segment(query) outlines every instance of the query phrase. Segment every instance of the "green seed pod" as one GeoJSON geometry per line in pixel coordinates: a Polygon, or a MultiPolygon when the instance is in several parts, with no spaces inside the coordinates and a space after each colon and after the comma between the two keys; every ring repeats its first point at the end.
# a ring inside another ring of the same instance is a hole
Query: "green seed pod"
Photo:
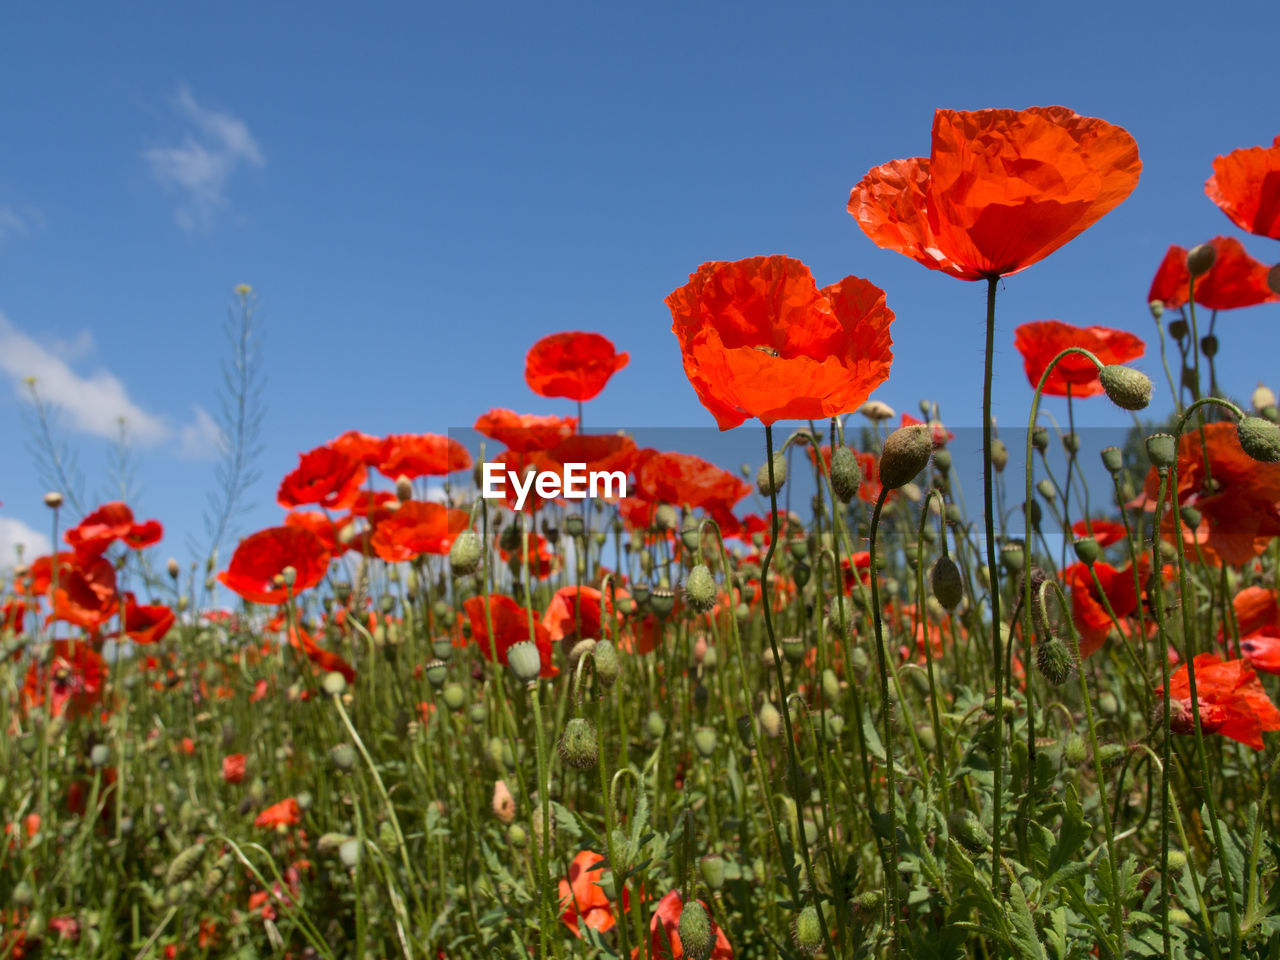
{"type": "Polygon", "coordinates": [[[324,692],[332,696],[339,696],[346,691],[347,682],[343,674],[333,671],[325,674],[322,680],[322,688],[324,692]]]}
{"type": "Polygon", "coordinates": [[[822,937],[821,924],[817,908],[812,904],[807,904],[800,912],[796,918],[793,931],[794,941],[798,949],[808,953],[816,953],[822,948],[822,937]]]}
{"type": "Polygon", "coordinates": [[[589,720],[581,717],[574,717],[567,722],[559,744],[559,752],[564,763],[579,770],[588,770],[593,768],[598,761],[599,748],[596,730],[589,720]]]}
{"type": "Polygon", "coordinates": [[[848,504],[857,495],[863,480],[862,470],[855,452],[847,446],[839,445],[832,450],[830,465],[830,476],[833,492],[841,503],[848,504]]]}
{"type": "Polygon", "coordinates": [[[1100,548],[1096,539],[1091,536],[1085,536],[1077,539],[1073,542],[1073,549],[1078,559],[1090,567],[1100,558],[1100,548]]]}
{"type": "Polygon", "coordinates": [[[1120,472],[1123,466],[1123,454],[1120,448],[1113,446],[1105,448],[1099,453],[1105,469],[1114,476],[1120,472]]]}
{"type": "MultiPolygon", "coordinates": [[[[479,566],[482,557],[483,549],[479,536],[472,530],[466,529],[458,534],[450,548],[449,555],[450,568],[453,574],[460,577],[474,573],[479,566]]],[[[514,525],[507,530],[516,530],[514,525]]]]}
{"type": "Polygon", "coordinates": [[[1170,321],[1167,328],[1170,335],[1180,342],[1184,340],[1188,335],[1189,329],[1187,322],[1181,319],[1175,319],[1170,321]]]}
{"type": "Polygon", "coordinates": [[[465,706],[466,700],[466,693],[464,688],[458,682],[450,682],[443,687],[442,696],[445,704],[448,709],[454,712],[458,712],[465,706]]]}
{"type": "Polygon", "coordinates": [[[1042,426],[1035,426],[1032,432],[1032,445],[1034,450],[1043,454],[1047,450],[1049,443],[1049,432],[1047,428],[1042,426]]]}
{"type": "Polygon", "coordinates": [[[705,909],[700,902],[694,900],[684,904],[680,916],[677,931],[684,955],[692,960],[707,960],[714,944],[710,919],[705,909]]]}
{"type": "Polygon", "coordinates": [[[878,913],[882,908],[884,901],[884,893],[879,890],[871,890],[858,895],[854,901],[854,907],[856,912],[864,917],[878,913]]]}
{"type": "Polygon", "coordinates": [[[823,671],[821,679],[821,686],[824,698],[829,703],[833,703],[839,700],[840,688],[839,681],[835,672],[830,667],[823,671]]]}
{"type": "Polygon", "coordinates": [[[1237,437],[1241,446],[1250,457],[1258,462],[1271,463],[1280,462],[1280,426],[1270,421],[1257,417],[1244,417],[1237,425],[1237,437]]]}
{"type": "Polygon", "coordinates": [[[1024,562],[1023,547],[1022,543],[1008,543],[1001,547],[1000,555],[1002,564],[1009,573],[1019,573],[1023,568],[1024,562]]]}
{"type": "Polygon", "coordinates": [[[110,761],[111,755],[110,748],[105,744],[97,744],[90,750],[90,762],[93,767],[98,768],[104,767],[110,761]]]}
{"type": "Polygon", "coordinates": [[[1148,457],[1152,465],[1158,469],[1168,469],[1176,464],[1177,456],[1177,442],[1171,434],[1158,433],[1147,437],[1145,441],[1148,457]]]}
{"type": "Polygon", "coordinates": [[[780,645],[782,654],[785,660],[794,665],[803,662],[806,652],[805,644],[801,637],[791,636],[783,638],[780,645]]]}
{"type": "Polygon", "coordinates": [[[935,561],[930,576],[932,594],[946,610],[954,611],[964,598],[963,580],[960,570],[950,556],[944,554],[935,561]]]}
{"type": "Polygon", "coordinates": [[[519,824],[512,824],[508,829],[507,833],[508,841],[517,849],[522,849],[526,846],[528,838],[527,832],[523,826],[519,824]]]}
{"type": "Polygon", "coordinates": [[[809,565],[802,560],[797,560],[792,567],[792,577],[797,587],[803,589],[809,581],[811,577],[811,569],[809,565]]]}
{"type": "Polygon", "coordinates": [[[1071,675],[1075,661],[1064,642],[1054,636],[1036,645],[1036,666],[1047,682],[1055,686],[1064,683],[1071,675]]]}
{"type": "Polygon", "coordinates": [[[932,435],[928,425],[918,424],[897,429],[885,440],[879,467],[880,483],[887,489],[899,489],[909,482],[927,466],[932,452],[932,435]]]}
{"type": "Polygon", "coordinates": [[[330,752],[330,759],[336,769],[343,771],[349,771],[354,768],[357,762],[356,750],[350,744],[342,743],[333,747],[330,752]]]}
{"type": "Polygon", "coordinates": [[[600,639],[592,650],[596,678],[602,688],[607,689],[611,688],[617,680],[620,670],[620,663],[616,646],[609,639],[600,639]]]}
{"type": "Polygon", "coordinates": [[[685,516],[680,533],[682,543],[686,550],[692,552],[698,549],[700,541],[701,524],[695,516],[690,514],[685,516]]]}
{"type": "Polygon", "coordinates": [[[717,594],[715,578],[705,564],[699,563],[692,568],[686,577],[684,585],[684,593],[686,601],[696,613],[706,613],[712,610],[715,605],[717,594]]]}
{"type": "Polygon", "coordinates": [[[448,671],[447,665],[443,660],[436,659],[427,663],[424,671],[429,684],[434,689],[440,689],[446,680],[448,671]]]}
{"type": "Polygon", "coordinates": [[[921,724],[916,727],[916,734],[922,748],[927,751],[931,751],[935,749],[937,744],[935,733],[933,727],[927,724],[921,724]]]}
{"type": "Polygon", "coordinates": [[[952,456],[950,451],[945,449],[940,449],[934,452],[933,459],[934,466],[942,473],[945,474],[949,472],[952,464],[952,456]]]}
{"type": "Polygon", "coordinates": [[[774,495],[782,489],[787,479],[787,469],[785,455],[780,451],[774,453],[772,461],[773,480],[770,484],[770,464],[767,462],[760,467],[756,476],[756,485],[760,494],[766,497],[774,495]]]}
{"type": "Polygon", "coordinates": [[[666,729],[666,723],[665,719],[660,712],[653,710],[648,715],[646,719],[646,730],[650,737],[656,739],[662,737],[666,729]]]}
{"type": "Polygon", "coordinates": [[[1085,763],[1088,757],[1088,749],[1084,740],[1080,735],[1073,733],[1067,737],[1063,746],[1063,758],[1068,766],[1076,767],[1085,763]]]}
{"type": "Polygon", "coordinates": [[[1109,691],[1103,691],[1097,698],[1096,702],[1100,713],[1106,716],[1114,716],[1118,714],[1119,710],[1119,703],[1115,694],[1109,691]]]}
{"type": "Polygon", "coordinates": [[[483,724],[487,716],[487,709],[483,702],[475,702],[468,708],[468,717],[473,724],[483,724]]]}
{"type": "Polygon", "coordinates": [[[201,843],[197,843],[181,851],[170,863],[165,876],[165,886],[171,888],[177,886],[194,876],[198,870],[205,851],[205,846],[201,843]]]}
{"type": "Polygon", "coordinates": [[[699,727],[694,732],[692,737],[695,748],[701,757],[708,759],[714,755],[716,746],[716,735],[714,730],[708,727],[699,727]]]}
{"type": "MultiPolygon", "coordinates": [[[[10,896],[10,902],[17,907],[28,907],[33,903],[35,898],[34,891],[30,883],[24,880],[15,885],[10,896]]],[[[723,881],[723,861],[721,865],[723,881]]]]}
{"type": "Polygon", "coordinates": [[[1135,369],[1121,365],[1105,365],[1099,372],[1099,379],[1107,396],[1111,401],[1124,410],[1135,411],[1144,409],[1149,405],[1153,391],[1153,383],[1148,376],[1135,369]]]}
{"type": "Polygon", "coordinates": [[[355,839],[349,839],[341,844],[339,848],[339,857],[342,864],[347,868],[353,870],[360,860],[361,852],[359,841],[355,839]]]}
{"type": "Polygon", "coordinates": [[[652,590],[649,600],[649,608],[661,621],[666,619],[674,612],[675,594],[671,589],[664,587],[659,587],[652,590]]]}
{"type": "Polygon", "coordinates": [[[676,529],[678,517],[675,507],[671,504],[663,503],[658,505],[654,512],[654,527],[661,531],[671,531],[676,529]]]}
{"type": "Polygon", "coordinates": [[[701,858],[699,862],[699,871],[704,883],[712,890],[719,890],[723,888],[725,880],[725,860],[717,854],[711,854],[701,858]]]}
{"type": "Polygon", "coordinates": [[[513,673],[521,683],[531,683],[539,677],[542,668],[540,652],[534,642],[526,640],[512,645],[508,650],[508,663],[513,673]]]}
{"type": "Polygon", "coordinates": [[[585,534],[585,522],[583,518],[580,514],[570,514],[565,521],[565,531],[571,538],[579,539],[585,534]]]}
{"type": "Polygon", "coordinates": [[[1193,530],[1199,527],[1202,519],[1202,514],[1198,509],[1190,505],[1182,507],[1179,512],[1182,521],[1184,525],[1193,530]]]}
{"type": "Polygon", "coordinates": [[[948,818],[948,825],[951,835],[964,847],[972,853],[978,853],[990,848],[992,840],[991,835],[977,815],[972,810],[955,810],[948,818]]]}
{"type": "Polygon", "coordinates": [[[1193,278],[1201,277],[1210,270],[1216,261],[1217,249],[1211,244],[1202,244],[1190,249],[1186,256],[1187,268],[1193,278]]]}

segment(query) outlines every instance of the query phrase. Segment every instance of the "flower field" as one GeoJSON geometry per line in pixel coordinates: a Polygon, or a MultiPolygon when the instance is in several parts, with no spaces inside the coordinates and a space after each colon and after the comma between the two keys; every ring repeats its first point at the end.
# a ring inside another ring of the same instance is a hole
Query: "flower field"
{"type": "Polygon", "coordinates": [[[594,429],[590,404],[630,362],[625,347],[591,332],[533,332],[523,375],[532,394],[564,406],[552,416],[482,408],[466,429],[424,422],[424,433],[375,436],[353,429],[306,453],[278,485],[279,521],[206,556],[180,556],[157,519],[116,500],[76,510],[60,490],[45,496],[54,552],[17,558],[0,590],[0,958],[557,958],[1079,958],[1280,957],[1280,738],[1280,410],[1270,389],[1220,380],[1216,323],[1221,311],[1276,309],[1280,269],[1252,258],[1239,237],[1280,238],[1280,142],[1207,156],[1205,191],[1229,231],[1153,264],[1150,335],[1051,320],[999,325],[999,291],[1126,201],[1141,175],[1138,143],[1113,123],[1054,108],[936,112],[927,156],[884,162],[852,186],[847,212],[870,241],[986,292],[986,315],[947,330],[985,351],[984,393],[971,410],[891,409],[895,294],[858,275],[821,285],[802,261],[779,255],[699,264],[665,299],[687,379],[717,429],[745,435],[754,463],[714,462],[696,440],[677,450],[645,445],[639,431],[594,429]],[[1016,347],[1034,396],[1021,424],[992,422],[995,344],[1016,347]],[[1133,427],[1101,446],[1073,418],[1094,403],[1131,413],[1133,427]],[[1064,425],[1042,414],[1046,396],[1068,414],[1064,425]]]}

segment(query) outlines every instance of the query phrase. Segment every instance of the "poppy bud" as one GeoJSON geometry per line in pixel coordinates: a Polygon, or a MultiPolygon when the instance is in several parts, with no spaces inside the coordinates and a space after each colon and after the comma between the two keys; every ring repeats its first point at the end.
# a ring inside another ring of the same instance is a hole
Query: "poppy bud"
{"type": "Polygon", "coordinates": [[[693,900],[683,904],[677,929],[678,936],[685,956],[693,960],[708,960],[714,943],[709,916],[700,902],[693,900]]]}
{"type": "Polygon", "coordinates": [[[701,858],[699,862],[699,870],[705,884],[713,890],[718,890],[723,887],[725,880],[725,862],[723,858],[715,853],[701,858]]]}
{"type": "Polygon", "coordinates": [[[520,550],[522,545],[522,532],[518,523],[512,523],[502,528],[499,538],[499,546],[501,550],[510,553],[520,550]]]}
{"type": "Polygon", "coordinates": [[[964,847],[972,853],[977,853],[990,848],[992,838],[980,819],[972,810],[955,810],[948,818],[948,827],[951,835],[964,847]]]}
{"type": "Polygon", "coordinates": [[[885,440],[879,466],[879,477],[882,485],[888,489],[899,489],[909,482],[927,466],[933,449],[932,438],[929,428],[922,424],[900,427],[885,440]]]}
{"type": "Polygon", "coordinates": [[[296,568],[290,565],[283,568],[280,574],[282,584],[286,587],[292,588],[295,584],[297,579],[297,572],[296,568]]]}
{"type": "Polygon", "coordinates": [[[43,500],[44,504],[51,509],[56,510],[62,505],[64,499],[62,494],[55,491],[45,493],[43,500]]]}
{"type": "Polygon", "coordinates": [[[541,655],[534,641],[524,640],[514,644],[507,650],[508,664],[518,680],[523,683],[531,683],[537,679],[541,671],[541,655]]]}
{"type": "Polygon", "coordinates": [[[681,539],[685,548],[690,551],[696,551],[699,545],[701,532],[701,525],[697,518],[690,514],[685,517],[681,530],[681,539]]]}
{"type": "Polygon", "coordinates": [[[1175,465],[1177,460],[1177,442],[1171,434],[1158,433],[1147,437],[1145,441],[1148,457],[1153,466],[1159,469],[1167,469],[1175,465]]]}
{"type": "Polygon", "coordinates": [[[801,911],[796,919],[793,931],[794,941],[798,949],[808,953],[817,953],[822,946],[822,934],[820,920],[817,908],[812,904],[808,904],[801,911]]]}
{"type": "Polygon", "coordinates": [[[877,422],[892,419],[896,414],[892,407],[882,401],[874,400],[869,400],[862,405],[859,412],[865,417],[873,422],[877,422]]]}
{"type": "Polygon", "coordinates": [[[767,736],[775,738],[781,735],[783,727],[782,718],[779,710],[771,702],[764,702],[759,711],[759,719],[761,727],[767,736]]]}
{"type": "Polygon", "coordinates": [[[1055,686],[1064,683],[1069,678],[1074,667],[1074,660],[1064,642],[1056,637],[1052,637],[1036,645],[1036,665],[1041,674],[1047,682],[1055,686]]]}
{"type": "Polygon", "coordinates": [[[1244,417],[1237,425],[1237,437],[1241,446],[1250,457],[1258,462],[1273,463],[1280,462],[1280,426],[1258,417],[1244,417]]]}
{"type": "Polygon", "coordinates": [[[933,567],[930,578],[933,596],[948,610],[955,610],[962,600],[964,595],[963,582],[960,570],[950,556],[945,555],[938,558],[933,567]]]}
{"type": "Polygon", "coordinates": [[[714,730],[708,727],[700,727],[695,730],[692,738],[694,745],[700,756],[705,759],[714,756],[716,744],[716,735],[714,730]]]}
{"type": "Polygon", "coordinates": [[[345,676],[341,673],[332,671],[325,674],[321,684],[323,691],[331,696],[339,696],[346,690],[347,684],[345,676]]]}
{"type": "Polygon", "coordinates": [[[1036,488],[1040,495],[1048,502],[1053,503],[1056,498],[1056,489],[1051,480],[1046,478],[1037,482],[1036,488]]]}
{"type": "Polygon", "coordinates": [[[587,718],[574,717],[567,722],[559,744],[559,753],[565,763],[579,770],[590,770],[597,764],[599,749],[595,728],[587,718]]]}
{"type": "Polygon", "coordinates": [[[1193,530],[1199,527],[1202,518],[1202,514],[1198,509],[1190,505],[1185,505],[1180,510],[1180,516],[1184,525],[1193,530]]]}
{"type": "Polygon", "coordinates": [[[1113,364],[1104,366],[1099,372],[1099,379],[1109,399],[1122,409],[1134,411],[1146,408],[1151,400],[1153,385],[1149,377],[1137,370],[1126,366],[1113,364]]]}
{"type": "Polygon", "coordinates": [[[1111,446],[1104,449],[1099,453],[1105,469],[1114,476],[1118,474],[1122,468],[1123,464],[1123,453],[1121,449],[1115,446],[1111,446]]]}
{"type": "Polygon", "coordinates": [[[845,730],[845,721],[842,715],[829,711],[823,713],[823,730],[824,738],[830,742],[837,742],[845,730]]]}
{"type": "Polygon", "coordinates": [[[701,563],[694,566],[686,577],[684,587],[685,600],[696,613],[708,613],[715,605],[717,593],[715,579],[706,565],[701,563]]]}
{"type": "Polygon", "coordinates": [[[1175,319],[1169,323],[1168,328],[1170,335],[1180,342],[1185,339],[1189,331],[1188,323],[1181,319],[1175,319]]]}
{"type": "Polygon", "coordinates": [[[1254,409],[1260,413],[1270,407],[1275,407],[1277,403],[1276,397],[1273,391],[1264,385],[1260,383],[1251,396],[1251,403],[1254,409]]]}
{"type": "Polygon", "coordinates": [[[1096,539],[1091,536],[1084,536],[1074,541],[1073,545],[1074,551],[1078,559],[1087,565],[1092,566],[1100,556],[1100,548],[1096,539]]]}
{"type": "Polygon", "coordinates": [[[770,480],[770,464],[767,462],[760,467],[756,476],[756,486],[762,496],[769,496],[775,494],[783,488],[787,477],[786,460],[784,455],[780,452],[775,452],[772,459],[772,484],[770,480]]]}
{"type": "Polygon", "coordinates": [[[1032,444],[1035,451],[1042,453],[1047,451],[1049,440],[1049,433],[1047,428],[1042,426],[1035,426],[1032,432],[1032,444]]]}
{"type": "Polygon", "coordinates": [[[666,729],[666,722],[661,713],[655,710],[651,710],[646,719],[646,730],[650,737],[656,739],[662,737],[666,729]]]}
{"type": "Polygon", "coordinates": [[[1186,865],[1187,859],[1186,855],[1183,851],[1175,849],[1169,849],[1167,857],[1168,868],[1170,872],[1180,871],[1186,865]]]}
{"type": "Polygon", "coordinates": [[[839,501],[847,505],[857,494],[863,479],[861,467],[853,450],[846,446],[841,445],[832,450],[830,464],[830,478],[834,494],[839,501]]]}
{"type": "Polygon", "coordinates": [[[1212,244],[1202,244],[1190,249],[1187,253],[1187,268],[1193,278],[1197,278],[1208,272],[1216,262],[1217,250],[1212,244]]]}
{"type": "Polygon", "coordinates": [[[654,526],[657,530],[664,531],[668,531],[676,529],[677,519],[678,519],[675,507],[670,504],[663,503],[658,505],[654,512],[654,526]]]}
{"type": "Polygon", "coordinates": [[[334,746],[330,752],[330,760],[337,769],[343,771],[349,771],[356,766],[356,753],[352,746],[344,743],[334,746]]]}
{"type": "Polygon", "coordinates": [[[1114,693],[1108,691],[1104,691],[1098,695],[1096,702],[1100,712],[1107,716],[1115,716],[1119,711],[1119,703],[1114,693]]]}
{"type": "Polygon", "coordinates": [[[171,888],[179,885],[194,876],[199,867],[205,851],[205,847],[201,842],[186,848],[176,855],[170,863],[165,875],[165,885],[171,888]]]}
{"type": "Polygon", "coordinates": [[[949,450],[945,449],[939,449],[934,452],[933,461],[936,468],[941,472],[945,474],[950,470],[952,463],[952,456],[949,450]]]}
{"type": "Polygon", "coordinates": [[[445,685],[442,691],[443,699],[447,708],[455,712],[460,711],[465,704],[466,700],[465,689],[458,683],[452,682],[445,685]]]}
{"type": "Polygon", "coordinates": [[[90,762],[93,767],[98,768],[104,767],[110,760],[110,748],[104,744],[95,744],[90,751],[90,762]]]}
{"type": "Polygon", "coordinates": [[[395,481],[395,492],[398,500],[403,503],[413,498],[413,488],[411,479],[404,475],[399,475],[395,481]]]}
{"type": "Polygon", "coordinates": [[[610,689],[618,678],[620,667],[617,650],[614,644],[609,639],[600,639],[591,652],[594,660],[596,678],[603,689],[610,689]]]}
{"type": "Polygon", "coordinates": [[[850,654],[850,658],[851,664],[855,672],[861,675],[865,675],[870,670],[870,663],[868,655],[865,650],[860,647],[855,647],[850,654]]]}

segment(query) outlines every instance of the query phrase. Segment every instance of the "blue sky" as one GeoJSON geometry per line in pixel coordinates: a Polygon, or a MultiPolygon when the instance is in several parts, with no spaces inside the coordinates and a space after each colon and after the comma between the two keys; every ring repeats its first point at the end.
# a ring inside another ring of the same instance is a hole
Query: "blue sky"
{"type": "MultiPolygon", "coordinates": [[[[563,403],[536,398],[523,383],[523,354],[541,335],[570,328],[601,331],[632,359],[588,410],[588,426],[712,426],[684,377],[663,298],[704,261],[783,252],[806,261],[821,284],[855,273],[883,286],[896,313],[894,374],[876,395],[903,411],[927,396],[959,427],[979,423],[983,290],[874,247],[844,210],[850,189],[872,165],[927,152],[933,109],[1060,104],[1126,127],[1138,140],[1145,171],[1132,198],[1076,241],[1003,285],[999,301],[997,419],[1024,423],[1031,392],[1012,344],[1017,323],[1048,318],[1155,333],[1143,301],[1164,249],[1238,232],[1202,193],[1214,156],[1279,134],[1271,67],[1280,15],[1273,5],[1015,5],[977,17],[973,5],[897,8],[890,5],[618,4],[270,5],[231,2],[215,5],[82,6],[75,13],[34,4],[9,9],[0,45],[0,433],[8,440],[0,488],[0,546],[47,528],[42,485],[27,455],[23,377],[34,374],[80,459],[89,497],[102,490],[114,421],[124,414],[136,439],[140,513],[161,518],[171,531],[161,551],[184,557],[210,485],[224,321],[236,283],[257,291],[267,384],[261,481],[243,531],[278,522],[273,490],[300,453],[352,427],[372,433],[446,431],[497,405],[525,412],[569,412],[563,403]]],[[[1280,304],[1243,310],[1220,321],[1222,380],[1246,397],[1280,349],[1280,304]]],[[[1094,426],[1125,423],[1103,400],[1079,404],[1079,421],[1094,426]]],[[[1275,263],[1276,243],[1243,237],[1254,256],[1275,263]]]]}

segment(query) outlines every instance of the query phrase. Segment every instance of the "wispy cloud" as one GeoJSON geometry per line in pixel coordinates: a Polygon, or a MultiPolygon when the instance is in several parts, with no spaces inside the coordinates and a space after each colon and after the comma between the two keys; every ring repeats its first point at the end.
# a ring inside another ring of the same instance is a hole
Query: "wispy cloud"
{"type": "Polygon", "coordinates": [[[124,383],[108,370],[100,369],[87,374],[78,373],[72,364],[86,359],[94,352],[91,334],[83,332],[71,340],[42,343],[18,328],[0,313],[0,372],[8,377],[21,398],[30,402],[31,396],[26,380],[34,377],[40,398],[61,410],[67,427],[76,432],[113,440],[119,436],[119,419],[125,419],[131,439],[141,446],[152,446],[177,439],[177,454],[188,459],[213,459],[221,448],[222,436],[215,422],[203,408],[195,405],[191,422],[175,429],[168,420],[143,408],[130,397],[124,383]]]}
{"type": "Polygon", "coordinates": [[[37,209],[30,207],[20,207],[9,204],[0,204],[0,246],[13,239],[27,236],[43,227],[44,223],[43,215],[37,209]]]}
{"type": "Polygon", "coordinates": [[[0,517],[0,570],[12,568],[17,562],[16,547],[22,544],[24,561],[29,562],[35,558],[50,553],[50,538],[45,534],[35,530],[16,518],[0,517]]]}
{"type": "Polygon", "coordinates": [[[188,88],[183,86],[173,100],[174,110],[190,128],[179,145],[145,150],[142,155],[155,179],[168,189],[175,191],[181,198],[175,214],[178,223],[185,231],[192,232],[211,228],[218,213],[227,206],[227,185],[241,166],[260,167],[265,165],[264,153],[244,121],[231,114],[202,106],[196,101],[188,88]]]}

